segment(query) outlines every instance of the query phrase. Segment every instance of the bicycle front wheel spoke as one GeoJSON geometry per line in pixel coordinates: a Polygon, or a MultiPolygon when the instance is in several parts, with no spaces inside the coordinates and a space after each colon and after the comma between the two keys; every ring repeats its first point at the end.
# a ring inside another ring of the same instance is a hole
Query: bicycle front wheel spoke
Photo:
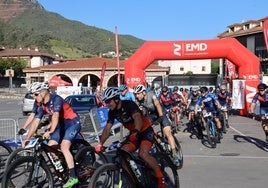
{"type": "Polygon", "coordinates": [[[19,187],[29,187],[52,188],[54,187],[53,178],[51,173],[47,165],[46,164],[41,162],[40,165],[36,165],[36,161],[34,157],[28,157],[30,156],[26,157],[22,157],[10,164],[9,168],[6,171],[2,180],[2,188],[19,187]]]}

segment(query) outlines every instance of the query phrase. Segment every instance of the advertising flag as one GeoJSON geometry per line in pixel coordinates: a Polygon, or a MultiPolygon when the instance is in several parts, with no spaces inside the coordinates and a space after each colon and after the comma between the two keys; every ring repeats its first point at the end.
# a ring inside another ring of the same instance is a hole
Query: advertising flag
{"type": "Polygon", "coordinates": [[[236,67],[232,62],[227,59],[226,60],[226,65],[228,73],[228,75],[231,80],[235,78],[236,74],[236,67]]]}
{"type": "Polygon", "coordinates": [[[100,89],[98,90],[102,91],[103,82],[106,69],[106,62],[104,62],[102,66],[101,76],[100,81],[100,89]]]}

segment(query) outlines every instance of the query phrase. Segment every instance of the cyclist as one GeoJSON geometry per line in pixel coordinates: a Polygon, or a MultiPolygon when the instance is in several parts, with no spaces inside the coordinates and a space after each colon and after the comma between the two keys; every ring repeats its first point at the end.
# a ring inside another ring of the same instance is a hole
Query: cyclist
{"type": "Polygon", "coordinates": [[[186,99],[182,92],[181,92],[177,86],[175,86],[174,85],[172,94],[173,96],[175,101],[174,104],[173,102],[174,106],[173,110],[177,116],[177,122],[178,126],[180,124],[180,120],[183,112],[184,112],[185,109],[186,99]]]}
{"type": "Polygon", "coordinates": [[[219,115],[218,111],[220,108],[221,107],[219,101],[215,98],[215,94],[209,92],[207,87],[201,87],[200,90],[201,95],[196,103],[195,108],[195,113],[197,113],[198,108],[201,107],[203,108],[203,113],[207,112],[211,112],[213,115],[214,120],[215,120],[218,131],[220,138],[222,138],[222,128],[221,123],[219,119],[219,115]]]}
{"type": "MultiPolygon", "coordinates": [[[[35,99],[42,110],[38,115],[39,120],[45,113],[49,114],[51,121],[47,128],[47,130],[42,137],[46,138],[50,138],[49,139],[48,145],[57,145],[60,143],[61,150],[66,160],[69,170],[69,179],[63,186],[63,188],[70,188],[78,183],[78,179],[75,173],[74,159],[70,151],[71,142],[75,139],[81,128],[79,117],[73,110],[69,104],[65,102],[63,98],[56,94],[49,93],[49,84],[46,82],[40,82],[34,86],[31,90],[35,99]]],[[[37,127],[31,126],[29,132],[26,137],[26,141],[30,139],[30,138],[34,133],[37,127]]]]}
{"type": "MultiPolygon", "coordinates": [[[[173,108],[175,103],[175,99],[174,97],[167,86],[163,86],[161,89],[161,93],[159,99],[160,103],[162,104],[164,111],[168,113],[170,118],[172,119],[170,120],[174,120],[175,119],[175,115],[178,116],[176,113],[173,113],[173,108]]],[[[179,126],[178,122],[176,122],[178,126],[179,126]]],[[[178,128],[179,130],[179,127],[178,128]]]]}
{"type": "Polygon", "coordinates": [[[231,99],[231,95],[230,92],[227,91],[226,85],[221,85],[220,88],[219,92],[216,93],[216,97],[218,100],[222,108],[223,106],[224,108],[224,113],[226,122],[226,126],[229,127],[228,120],[229,115],[228,114],[228,106],[226,106],[231,104],[228,104],[231,99]]]}
{"type": "Polygon", "coordinates": [[[175,148],[175,142],[171,132],[171,128],[170,123],[171,123],[164,112],[160,103],[153,91],[151,91],[147,92],[145,86],[140,84],[141,85],[138,85],[133,88],[136,99],[138,105],[142,111],[145,106],[146,110],[144,114],[149,116],[152,122],[158,121],[159,122],[164,134],[167,138],[172,151],[173,159],[174,159],[174,163],[178,163],[179,161],[178,157],[177,156],[177,152],[175,148]]]}
{"type": "MultiPolygon", "coordinates": [[[[199,89],[198,87],[194,87],[191,89],[191,93],[189,95],[187,103],[187,107],[186,107],[189,111],[188,118],[189,122],[195,122],[195,106],[200,96],[199,89]]],[[[201,124],[196,124],[198,132],[197,138],[199,139],[203,139],[203,135],[202,126],[201,124]]]]}
{"type": "Polygon", "coordinates": [[[268,96],[267,85],[263,83],[260,83],[257,87],[258,91],[254,96],[252,100],[252,102],[250,106],[250,113],[254,115],[256,104],[258,101],[260,105],[260,109],[261,121],[262,127],[266,137],[266,141],[268,142],[268,126],[266,122],[267,121],[265,115],[267,112],[268,114],[268,96]]]}
{"type": "MultiPolygon", "coordinates": [[[[36,100],[34,102],[34,104],[32,110],[30,114],[26,120],[23,126],[19,129],[18,134],[18,135],[22,135],[26,133],[27,132],[26,130],[28,126],[32,125],[33,127],[37,127],[39,124],[41,120],[39,118],[35,118],[37,114],[41,112],[42,110],[40,106],[38,106],[36,100]]],[[[35,82],[31,84],[28,91],[34,99],[35,99],[35,96],[33,94],[33,92],[32,92],[35,87],[35,86],[39,84],[39,82],[35,82]]],[[[22,144],[23,148],[25,144],[25,142],[24,141],[22,144]]]]}
{"type": "Polygon", "coordinates": [[[135,97],[133,93],[134,92],[129,91],[126,85],[125,84],[121,84],[123,85],[120,85],[119,90],[121,92],[120,96],[120,100],[130,100],[135,101],[135,97]]]}
{"type": "Polygon", "coordinates": [[[129,100],[120,100],[120,93],[117,87],[109,87],[103,91],[102,98],[103,101],[109,109],[107,122],[105,128],[103,129],[100,141],[95,147],[96,152],[101,152],[104,142],[109,138],[110,132],[116,118],[125,128],[127,128],[130,132],[128,138],[128,142],[122,146],[122,150],[123,149],[129,152],[134,152],[139,148],[139,155],[154,171],[157,178],[158,178],[157,185],[158,188],[165,188],[165,183],[163,178],[163,174],[155,158],[150,154],[150,150],[152,146],[153,140],[153,133],[154,135],[153,129],[151,126],[151,122],[148,117],[143,115],[137,104],[133,101],[129,100]]]}

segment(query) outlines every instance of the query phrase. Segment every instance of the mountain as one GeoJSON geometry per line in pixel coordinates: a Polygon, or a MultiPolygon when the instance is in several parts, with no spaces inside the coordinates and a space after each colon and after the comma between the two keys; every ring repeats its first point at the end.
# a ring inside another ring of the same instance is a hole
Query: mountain
{"type": "MultiPolygon", "coordinates": [[[[0,46],[3,46],[7,48],[32,47],[38,47],[40,52],[46,52],[56,54],[66,58],[77,58],[98,56],[100,54],[106,53],[110,51],[115,51],[115,33],[97,27],[89,26],[77,21],[72,21],[67,19],[56,13],[46,11],[41,4],[39,4],[37,0],[0,0],[0,46]]],[[[130,35],[118,35],[119,50],[123,58],[129,57],[132,53],[144,43],[144,40],[135,37],[130,35]]]]}

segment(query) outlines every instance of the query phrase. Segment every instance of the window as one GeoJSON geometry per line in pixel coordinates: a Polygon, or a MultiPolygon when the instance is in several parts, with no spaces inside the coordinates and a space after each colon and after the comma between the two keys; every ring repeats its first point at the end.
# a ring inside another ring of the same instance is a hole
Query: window
{"type": "Polygon", "coordinates": [[[206,71],[206,67],[204,66],[202,66],[202,72],[205,72],[206,71]]]}
{"type": "Polygon", "coordinates": [[[180,71],[184,71],[184,67],[180,67],[180,71]]]}

